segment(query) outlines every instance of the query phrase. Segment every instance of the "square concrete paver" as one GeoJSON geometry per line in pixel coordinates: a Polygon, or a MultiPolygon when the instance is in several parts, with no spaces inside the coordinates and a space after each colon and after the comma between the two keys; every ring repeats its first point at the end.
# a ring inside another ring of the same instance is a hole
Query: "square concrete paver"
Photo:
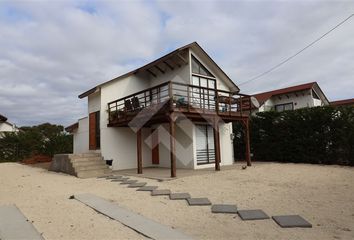
{"type": "Polygon", "coordinates": [[[240,210],[239,209],[238,214],[242,220],[256,220],[269,219],[269,216],[263,211],[259,209],[255,209],[257,210],[240,210]]]}
{"type": "Polygon", "coordinates": [[[113,179],[110,181],[119,182],[123,182],[129,180],[129,178],[127,177],[123,177],[118,179],[113,179]]]}
{"type": "Polygon", "coordinates": [[[130,184],[138,182],[137,180],[125,180],[127,181],[123,181],[119,184],[130,184]]]}
{"type": "Polygon", "coordinates": [[[171,193],[170,195],[170,199],[173,200],[187,200],[185,199],[191,198],[190,194],[188,193],[171,193]]]}
{"type": "Polygon", "coordinates": [[[189,205],[192,206],[202,206],[211,205],[211,203],[209,199],[207,198],[188,198],[186,199],[189,205]]]}
{"type": "Polygon", "coordinates": [[[283,228],[291,228],[296,227],[307,228],[311,228],[312,226],[312,224],[305,220],[305,219],[298,215],[284,215],[280,216],[272,216],[273,220],[280,226],[283,228]]]}
{"type": "Polygon", "coordinates": [[[236,205],[228,204],[214,204],[216,205],[212,205],[211,209],[212,213],[229,213],[236,214],[237,212],[237,207],[236,205]]]}
{"type": "Polygon", "coordinates": [[[160,190],[153,190],[151,193],[152,196],[157,196],[166,195],[170,195],[171,193],[171,191],[167,189],[164,189],[160,190]]]}
{"type": "Polygon", "coordinates": [[[158,188],[157,186],[145,186],[138,188],[137,191],[152,191],[158,188]]]}
{"type": "Polygon", "coordinates": [[[137,183],[133,183],[129,185],[128,184],[128,188],[136,188],[145,186],[147,183],[145,182],[135,182],[137,183]]]}
{"type": "Polygon", "coordinates": [[[110,180],[113,179],[119,179],[123,177],[121,176],[116,175],[112,176],[106,176],[106,179],[110,180]]]}

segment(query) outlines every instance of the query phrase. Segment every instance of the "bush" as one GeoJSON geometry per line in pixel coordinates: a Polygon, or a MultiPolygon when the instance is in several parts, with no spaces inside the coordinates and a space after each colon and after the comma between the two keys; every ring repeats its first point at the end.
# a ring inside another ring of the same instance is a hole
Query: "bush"
{"type": "Polygon", "coordinates": [[[67,134],[64,130],[63,126],[59,125],[54,125],[47,123],[36,126],[30,127],[21,127],[19,132],[15,133],[4,133],[0,140],[0,161],[19,161],[37,154],[41,154],[51,156],[55,154],[62,153],[67,153],[72,152],[73,140],[71,135],[67,134]]]}
{"type": "MultiPolygon", "coordinates": [[[[251,117],[250,126],[251,150],[254,160],[302,163],[334,164],[349,165],[354,166],[354,107],[342,107],[336,108],[329,106],[324,107],[306,108],[292,111],[278,112],[261,112],[251,117]]],[[[236,137],[234,146],[240,146],[242,139],[236,137]]]]}

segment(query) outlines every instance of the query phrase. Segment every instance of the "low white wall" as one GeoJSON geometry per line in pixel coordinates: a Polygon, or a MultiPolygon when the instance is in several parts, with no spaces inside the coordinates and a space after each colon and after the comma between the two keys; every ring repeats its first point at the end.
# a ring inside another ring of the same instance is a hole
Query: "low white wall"
{"type": "MultiPolygon", "coordinates": [[[[106,160],[111,159],[113,160],[112,168],[115,170],[128,169],[137,168],[137,136],[135,132],[131,129],[126,127],[120,128],[105,128],[101,130],[101,151],[102,155],[106,160]]],[[[150,147],[143,140],[148,137],[150,133],[150,129],[143,129],[142,132],[142,151],[143,167],[151,166],[151,152],[150,147]]]]}
{"type": "Polygon", "coordinates": [[[73,153],[76,154],[81,153],[85,153],[89,151],[89,132],[88,117],[84,117],[86,118],[83,118],[78,121],[79,125],[78,129],[76,129],[73,133],[73,153]]]}

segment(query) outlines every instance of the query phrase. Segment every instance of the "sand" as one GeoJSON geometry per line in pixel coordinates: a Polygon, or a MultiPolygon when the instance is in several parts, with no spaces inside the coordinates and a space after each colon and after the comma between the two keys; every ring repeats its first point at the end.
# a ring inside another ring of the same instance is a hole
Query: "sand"
{"type": "Polygon", "coordinates": [[[111,182],[104,179],[80,179],[70,176],[14,163],[1,163],[0,168],[0,204],[16,204],[46,239],[143,239],[141,235],[117,222],[104,216],[75,200],[70,200],[68,196],[79,193],[92,193],[117,203],[137,213],[178,229],[198,239],[270,239],[354,239],[354,168],[334,166],[325,166],[298,164],[256,163],[244,171],[240,167],[230,170],[180,178],[172,181],[159,182],[149,179],[144,179],[148,184],[170,189],[174,192],[188,192],[194,197],[208,197],[212,203],[236,203],[239,209],[262,209],[270,215],[299,214],[313,224],[312,229],[281,229],[273,220],[243,221],[236,215],[211,214],[210,206],[188,207],[186,201],[171,201],[165,196],[151,197],[149,192],[140,192],[115,182],[111,182]]]}

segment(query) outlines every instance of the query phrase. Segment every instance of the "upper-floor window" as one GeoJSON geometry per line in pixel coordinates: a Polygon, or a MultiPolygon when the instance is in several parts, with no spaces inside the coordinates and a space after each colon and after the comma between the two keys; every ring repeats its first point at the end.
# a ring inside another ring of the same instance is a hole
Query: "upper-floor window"
{"type": "Polygon", "coordinates": [[[198,61],[192,54],[192,73],[198,74],[211,77],[214,78],[216,78],[198,61]]]}
{"type": "Polygon", "coordinates": [[[212,88],[212,89],[216,88],[216,78],[199,62],[192,54],[192,84],[195,85],[207,88],[212,88]]]}
{"type": "Polygon", "coordinates": [[[281,104],[275,105],[275,111],[280,112],[286,111],[289,110],[293,110],[294,108],[292,101],[291,103],[281,104]]]}
{"type": "Polygon", "coordinates": [[[321,99],[319,97],[313,89],[312,91],[312,95],[314,99],[321,99]]]}

